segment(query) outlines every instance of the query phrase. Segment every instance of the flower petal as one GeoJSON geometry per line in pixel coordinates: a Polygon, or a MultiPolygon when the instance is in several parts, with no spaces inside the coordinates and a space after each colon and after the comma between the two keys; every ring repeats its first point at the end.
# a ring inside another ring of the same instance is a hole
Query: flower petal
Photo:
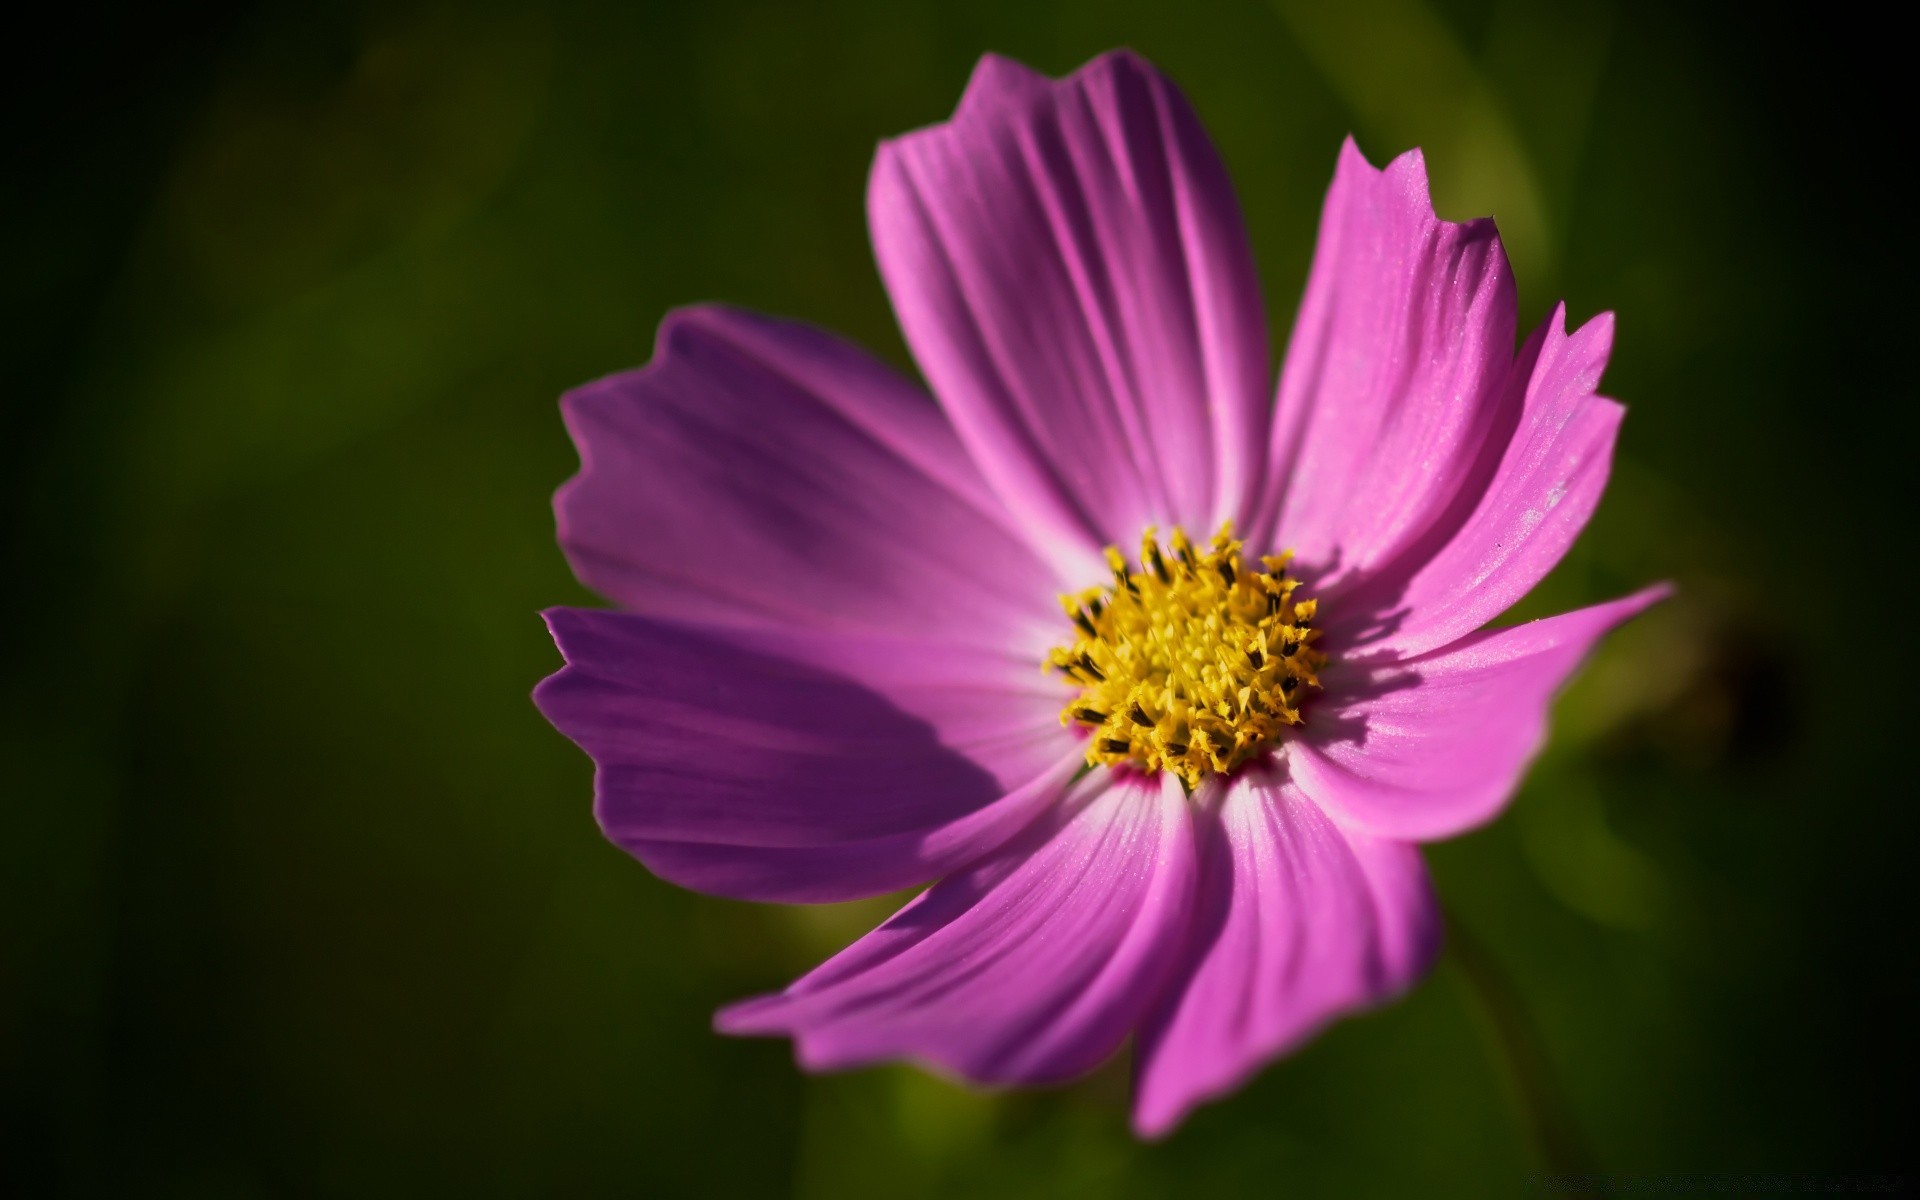
{"type": "Polygon", "coordinates": [[[1065,788],[1081,761],[1080,745],[1055,719],[1058,703],[1032,665],[935,644],[702,629],[624,613],[557,608],[546,615],[568,665],[536,690],[536,702],[552,722],[587,751],[596,763],[596,814],[606,834],[665,879],[696,890],[758,900],[825,901],[877,894],[924,882],[1004,842],[1065,788]]]}
{"type": "Polygon", "coordinates": [[[1503,445],[1517,420],[1517,403],[1505,393],[1515,343],[1516,295],[1512,273],[1491,219],[1458,224],[1436,218],[1420,151],[1403,154],[1382,171],[1371,167],[1350,139],[1344,146],[1324,209],[1315,259],[1282,370],[1267,477],[1270,494],[1259,508],[1268,523],[1249,527],[1251,544],[1293,547],[1321,594],[1333,599],[1342,583],[1380,569],[1445,517],[1458,494],[1474,482],[1485,444],[1503,445]]]}
{"type": "Polygon", "coordinates": [[[1402,662],[1376,665],[1337,662],[1322,674],[1327,691],[1287,749],[1293,780],[1344,827],[1382,837],[1423,841],[1452,835],[1491,819],[1508,802],[1524,770],[1545,741],[1549,701],[1605,633],[1670,594],[1663,584],[1619,600],[1522,625],[1474,633],[1437,652],[1402,662]]]}
{"type": "Polygon", "coordinates": [[[1328,638],[1360,648],[1370,656],[1404,658],[1443,646],[1490,621],[1521,598],[1560,561],[1597,507],[1607,480],[1623,408],[1595,391],[1612,344],[1612,315],[1602,313],[1569,336],[1564,329],[1565,306],[1559,306],[1529,340],[1513,370],[1509,391],[1522,410],[1519,427],[1492,463],[1490,482],[1467,492],[1459,519],[1434,528],[1423,546],[1404,556],[1404,568],[1385,570],[1329,604],[1328,638]]]}
{"type": "Polygon", "coordinates": [[[1409,843],[1376,839],[1340,829],[1275,766],[1253,766],[1227,785],[1217,811],[1197,821],[1199,864],[1194,923],[1179,980],[1141,1029],[1134,1122],[1141,1136],[1158,1137],[1171,1130],[1192,1107],[1237,1087],[1270,1060],[1298,1045],[1339,1015],[1399,993],[1426,970],[1440,942],[1440,920],[1418,850],[1409,843]]]}
{"type": "Polygon", "coordinates": [[[1096,769],[1067,798],[1005,848],[931,888],[870,934],[781,993],[730,1006],[715,1018],[721,1032],[793,1036],[802,1065],[815,1070],[839,1069],[894,1058],[914,1058],[980,1083],[1038,1083],[1065,1080],[1095,1066],[1119,1045],[1159,988],[1186,926],[1194,876],[1191,820],[1180,788],[1170,775],[1152,779],[1096,769]]]}
{"type": "Polygon", "coordinates": [[[662,321],[653,363],[576,389],[562,402],[583,468],[555,497],[562,544],[580,579],[625,607],[659,616],[735,625],[920,633],[937,628],[945,638],[1005,646],[1010,636],[1045,647],[1035,625],[1049,616],[1057,581],[1011,528],[1010,517],[978,476],[935,406],[906,381],[862,352],[816,329],[717,307],[678,310],[662,321]]]}
{"type": "Polygon", "coordinates": [[[1055,83],[993,55],[983,59],[952,121],[882,144],[868,187],[870,227],[881,272],[917,362],[985,475],[1053,552],[1099,577],[1098,547],[1134,544],[1146,524],[1181,522],[1198,532],[1233,514],[1255,488],[1265,433],[1269,365],[1264,314],[1243,223],[1223,165],[1182,95],[1150,66],[1128,53],[1113,53],[1055,83]]]}

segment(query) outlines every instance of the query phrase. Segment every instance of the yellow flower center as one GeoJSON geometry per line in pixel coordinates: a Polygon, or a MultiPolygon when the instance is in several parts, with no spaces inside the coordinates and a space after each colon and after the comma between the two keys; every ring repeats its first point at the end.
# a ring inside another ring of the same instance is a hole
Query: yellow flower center
{"type": "Polygon", "coordinates": [[[1202,552],[1176,526],[1164,554],[1153,526],[1143,534],[1140,569],[1134,571],[1115,548],[1104,552],[1114,574],[1112,584],[1061,597],[1066,613],[1078,630],[1074,642],[1051,649],[1042,668],[1060,673],[1080,689],[1060,714],[1062,723],[1092,730],[1086,758],[1090,765],[1132,763],[1144,771],[1171,770],[1192,790],[1210,773],[1228,773],[1276,742],[1286,726],[1301,724],[1299,705],[1327,657],[1312,647],[1320,632],[1312,627],[1317,602],[1294,596],[1299,582],[1284,574],[1292,553],[1261,558],[1262,572],[1248,570],[1228,522],[1202,552]]]}

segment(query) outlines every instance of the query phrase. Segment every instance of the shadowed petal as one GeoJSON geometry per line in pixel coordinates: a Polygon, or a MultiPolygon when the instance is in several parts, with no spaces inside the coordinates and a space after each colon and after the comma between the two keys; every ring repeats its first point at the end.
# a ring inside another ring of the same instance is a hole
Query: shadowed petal
{"type": "Polygon", "coordinates": [[[1340,829],[1274,766],[1253,765],[1227,785],[1217,809],[1198,819],[1199,865],[1194,922],[1183,967],[1140,1033],[1134,1123],[1142,1136],[1157,1137],[1172,1129],[1193,1106],[1236,1088],[1268,1061],[1300,1044],[1335,1017],[1401,992],[1427,968],[1439,943],[1439,917],[1417,849],[1409,843],[1376,839],[1340,829]]]}
{"type": "Polygon", "coordinates": [[[561,542],[580,579],[628,609],[665,617],[733,625],[921,633],[935,629],[944,640],[1043,646],[1058,583],[1009,525],[1011,519],[976,474],[937,408],[912,385],[856,348],[812,328],[717,307],[678,310],[663,321],[651,364],[578,388],[562,402],[582,463],[581,472],[555,496],[561,542]]]}
{"type": "Polygon", "coordinates": [[[1400,663],[1372,667],[1337,663],[1322,674],[1328,688],[1324,705],[1317,704],[1286,750],[1293,778],[1310,797],[1343,826],[1383,837],[1424,841],[1453,835],[1491,819],[1509,800],[1525,768],[1545,741],[1549,701],[1605,633],[1670,594],[1664,584],[1616,601],[1517,626],[1471,634],[1444,649],[1400,663]]]}
{"type": "Polygon", "coordinates": [[[1269,367],[1264,315],[1242,220],[1222,163],[1182,95],[1150,66],[1130,54],[1115,52],[1056,83],[993,55],[983,59],[952,121],[882,144],[869,183],[869,217],[878,262],[904,332],[923,372],[982,470],[1046,547],[1099,576],[1098,547],[1134,544],[1145,524],[1177,522],[1207,530],[1253,494],[1265,435],[1269,367]]]}
{"type": "Polygon", "coordinates": [[[895,1058],[912,1058],[980,1083],[1039,1083],[1065,1080],[1093,1067],[1113,1052],[1143,1013],[1177,954],[1193,886],[1192,831],[1187,802],[1171,776],[1152,779],[1095,770],[1067,798],[1003,849],[931,888],[870,934],[782,992],[722,1009],[715,1022],[723,1033],[791,1035],[802,1065],[818,1071],[895,1058]]]}
{"type": "Polygon", "coordinates": [[[596,764],[596,814],[606,834],[664,878],[695,890],[759,900],[827,901],[877,894],[925,881],[1000,844],[1063,790],[1081,761],[1080,744],[1056,722],[1058,700],[1030,664],[934,644],[798,635],[780,637],[686,627],[631,614],[557,608],[547,619],[569,666],[541,684],[535,700],[554,725],[586,749],[596,764]]]}
{"type": "Polygon", "coordinates": [[[1432,530],[1426,546],[1404,556],[1404,569],[1385,570],[1329,605],[1328,636],[1372,656],[1404,658],[1445,645],[1492,620],[1531,590],[1564,556],[1596,508],[1605,486],[1624,409],[1595,392],[1612,344],[1613,317],[1603,313],[1570,335],[1564,329],[1565,306],[1559,306],[1529,340],[1514,368],[1509,388],[1522,410],[1519,427],[1495,459],[1490,481],[1467,494],[1458,520],[1432,530]]]}
{"type": "Polygon", "coordinates": [[[1475,472],[1486,444],[1503,445],[1518,418],[1517,398],[1504,394],[1516,338],[1516,298],[1512,274],[1491,219],[1458,224],[1439,220],[1432,209],[1423,157],[1413,150],[1376,171],[1350,140],[1343,147],[1323,213],[1315,259],[1283,366],[1267,478],[1270,491],[1249,534],[1256,547],[1277,540],[1296,551],[1320,594],[1332,599],[1345,581],[1379,570],[1445,517],[1458,494],[1485,478],[1475,472]]]}

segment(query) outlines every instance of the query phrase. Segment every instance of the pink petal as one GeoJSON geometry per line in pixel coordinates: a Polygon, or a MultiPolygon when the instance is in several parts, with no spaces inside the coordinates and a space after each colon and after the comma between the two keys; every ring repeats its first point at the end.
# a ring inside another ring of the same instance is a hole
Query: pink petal
{"type": "Polygon", "coordinates": [[[1514,347],[1517,302],[1511,270],[1490,219],[1456,225],[1434,216],[1423,158],[1414,150],[1376,171],[1350,140],[1344,146],[1325,205],[1316,256],[1282,371],[1268,472],[1269,494],[1248,540],[1257,546],[1279,544],[1293,548],[1330,600],[1343,581],[1379,571],[1446,516],[1462,489],[1485,481],[1476,471],[1486,444],[1503,445],[1517,418],[1517,400],[1504,394],[1514,347]]]}
{"type": "Polygon", "coordinates": [[[1472,634],[1439,651],[1402,662],[1373,665],[1337,663],[1324,672],[1326,698],[1308,709],[1306,723],[1286,749],[1294,781],[1330,815],[1348,829],[1388,838],[1427,840],[1453,835],[1491,819],[1507,803],[1526,767],[1545,741],[1549,701],[1605,633],[1665,597],[1671,590],[1662,584],[1620,600],[1521,625],[1472,634]]]}
{"type": "Polygon", "coordinates": [[[1198,821],[1199,865],[1194,924],[1179,981],[1147,1020],[1140,1037],[1134,1123],[1141,1136],[1157,1137],[1171,1130],[1196,1105],[1238,1087],[1264,1064],[1305,1041],[1335,1017],[1399,993],[1426,970],[1439,944],[1440,921],[1419,854],[1413,845],[1343,831],[1275,767],[1252,766],[1228,785],[1217,811],[1198,821]]]}
{"type": "Polygon", "coordinates": [[[926,881],[1002,843],[1064,789],[1081,762],[1081,746],[1056,720],[1059,698],[1031,663],[925,642],[703,629],[625,613],[556,608],[547,618],[568,665],[536,690],[536,702],[551,721],[589,753],[596,765],[596,814],[607,836],[664,878],[695,890],[758,900],[823,901],[878,894],[926,881]]]}
{"type": "Polygon", "coordinates": [[[1404,568],[1384,571],[1328,605],[1328,638],[1364,648],[1369,656],[1402,658],[1443,646],[1497,616],[1530,591],[1566,553],[1597,506],[1606,484],[1623,408],[1595,392],[1611,346],[1614,320],[1603,313],[1569,336],[1564,329],[1564,306],[1559,306],[1523,348],[1508,387],[1521,411],[1518,429],[1495,460],[1490,482],[1466,494],[1459,520],[1433,530],[1426,546],[1405,557],[1404,568]]]}
{"type": "Polygon", "coordinates": [[[1241,216],[1221,162],[1182,95],[1147,63],[1116,52],[1055,83],[993,55],[983,59],[952,121],[882,144],[869,183],[869,218],[881,272],[916,360],[984,473],[1045,545],[1098,577],[1098,547],[1134,544],[1147,523],[1181,522],[1198,531],[1235,512],[1257,484],[1269,365],[1262,306],[1241,216]]]}
{"type": "Polygon", "coordinates": [[[1059,618],[1052,598],[1059,584],[1011,528],[1009,517],[975,472],[938,410],[913,386],[857,349],[809,327],[713,306],[674,312],[662,323],[652,364],[578,388],[563,400],[567,421],[582,458],[582,471],[555,496],[562,544],[580,579],[627,608],[660,616],[731,625],[889,631],[1006,647],[1012,640],[1040,651],[1059,618]]]}
{"type": "Polygon", "coordinates": [[[1095,770],[1068,797],[1004,849],[936,885],[873,932],[781,993],[735,1005],[720,1012],[715,1023],[723,1033],[791,1035],[803,1066],[815,1070],[839,1069],[891,1058],[914,1058],[980,1083],[1038,1083],[1065,1080],[1089,1069],[1113,1052],[1144,1011],[1178,952],[1194,883],[1192,833],[1187,802],[1171,776],[1150,779],[1095,770]]]}

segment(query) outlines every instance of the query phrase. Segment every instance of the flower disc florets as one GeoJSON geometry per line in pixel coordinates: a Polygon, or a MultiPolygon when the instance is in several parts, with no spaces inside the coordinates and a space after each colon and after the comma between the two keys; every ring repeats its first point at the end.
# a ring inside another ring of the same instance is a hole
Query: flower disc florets
{"type": "Polygon", "coordinates": [[[1164,554],[1153,526],[1144,531],[1138,572],[1113,547],[1105,551],[1115,581],[1061,598],[1080,635],[1072,644],[1051,649],[1043,667],[1061,673],[1081,688],[1060,714],[1062,723],[1092,729],[1086,760],[1094,765],[1131,763],[1145,771],[1171,770],[1192,790],[1208,773],[1228,773],[1276,742],[1285,727],[1302,723],[1299,705],[1327,658],[1313,647],[1316,601],[1294,597],[1300,583],[1284,573],[1292,554],[1261,557],[1262,571],[1249,571],[1229,523],[1213,538],[1210,550],[1197,551],[1182,529],[1175,526],[1164,554]]]}

